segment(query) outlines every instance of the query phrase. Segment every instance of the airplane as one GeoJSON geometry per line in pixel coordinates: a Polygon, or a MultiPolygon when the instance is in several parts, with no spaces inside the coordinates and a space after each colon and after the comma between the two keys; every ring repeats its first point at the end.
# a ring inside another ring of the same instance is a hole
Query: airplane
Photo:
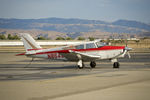
{"type": "Polygon", "coordinates": [[[26,51],[25,53],[17,54],[16,56],[24,55],[28,57],[35,58],[44,58],[56,60],[68,61],[77,62],[77,65],[79,69],[81,69],[85,67],[84,62],[90,62],[90,66],[91,68],[95,68],[96,66],[96,61],[99,60],[111,60],[109,61],[113,62],[113,68],[119,68],[120,65],[117,59],[125,56],[125,54],[128,54],[129,59],[131,57],[129,53],[129,52],[133,49],[126,46],[112,46],[106,45],[106,43],[101,42],[101,40],[90,41],[88,42],[77,44],[64,46],[52,48],[45,49],[43,48],[39,45],[36,42],[31,36],[30,34],[26,33],[21,33],[21,40],[22,40],[26,51]]]}

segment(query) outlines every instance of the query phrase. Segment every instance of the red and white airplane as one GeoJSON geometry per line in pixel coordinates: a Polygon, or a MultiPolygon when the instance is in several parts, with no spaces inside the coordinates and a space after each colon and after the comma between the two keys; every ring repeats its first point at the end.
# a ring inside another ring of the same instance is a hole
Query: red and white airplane
{"type": "Polygon", "coordinates": [[[90,64],[91,68],[95,68],[96,64],[95,60],[111,60],[109,61],[113,62],[113,68],[119,68],[119,63],[117,60],[117,58],[124,57],[127,52],[128,55],[130,59],[130,55],[128,51],[132,50],[133,49],[126,46],[108,46],[104,43],[100,42],[100,40],[97,40],[84,43],[80,44],[77,44],[69,46],[65,46],[54,48],[44,49],[39,45],[35,42],[35,41],[29,34],[25,33],[21,34],[21,36],[26,52],[25,53],[17,54],[17,56],[22,55],[24,55],[28,57],[35,58],[44,58],[58,60],[72,61],[77,62],[77,67],[81,69],[84,68],[84,62],[90,62],[90,64]]]}

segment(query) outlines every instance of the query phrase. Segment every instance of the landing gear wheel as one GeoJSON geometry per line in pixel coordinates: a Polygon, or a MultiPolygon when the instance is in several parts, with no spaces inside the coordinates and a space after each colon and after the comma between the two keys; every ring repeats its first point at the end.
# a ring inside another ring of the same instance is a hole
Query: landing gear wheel
{"type": "Polygon", "coordinates": [[[95,61],[91,61],[90,64],[91,68],[95,68],[96,66],[96,62],[95,61]]]}
{"type": "Polygon", "coordinates": [[[119,68],[120,65],[119,62],[115,62],[114,61],[113,68],[119,68]]]}
{"type": "Polygon", "coordinates": [[[84,68],[84,64],[83,62],[81,67],[81,65],[78,65],[79,70],[80,69],[83,69],[84,68]]]}

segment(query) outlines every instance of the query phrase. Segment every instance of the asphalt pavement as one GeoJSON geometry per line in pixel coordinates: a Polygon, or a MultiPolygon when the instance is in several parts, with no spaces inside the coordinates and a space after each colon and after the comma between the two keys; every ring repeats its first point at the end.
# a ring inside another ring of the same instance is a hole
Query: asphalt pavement
{"type": "Polygon", "coordinates": [[[150,89],[150,53],[132,53],[130,60],[127,56],[123,59],[119,59],[120,65],[120,69],[113,69],[111,61],[96,61],[97,65],[95,69],[91,69],[89,63],[85,63],[86,68],[82,69],[78,69],[75,62],[69,62],[51,61],[44,59],[35,59],[31,63],[31,59],[23,56],[15,56],[16,53],[0,53],[0,99],[5,100],[52,100],[50,99],[59,100],[68,100],[72,99],[77,100],[85,100],[83,99],[89,100],[93,99],[94,100],[127,100],[125,99],[132,100],[149,100],[150,96],[149,97],[150,89]]]}

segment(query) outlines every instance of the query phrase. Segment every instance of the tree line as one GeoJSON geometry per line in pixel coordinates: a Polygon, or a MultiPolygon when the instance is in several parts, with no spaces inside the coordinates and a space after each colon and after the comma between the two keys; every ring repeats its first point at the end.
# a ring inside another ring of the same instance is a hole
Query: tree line
{"type": "MultiPolygon", "coordinates": [[[[7,36],[3,34],[0,34],[0,40],[20,40],[20,37],[18,35],[14,35],[8,34],[7,36]]],[[[74,38],[69,37],[63,38],[65,37],[58,37],[54,40],[74,40],[74,38]]],[[[42,36],[40,36],[35,39],[37,40],[51,40],[42,36]]],[[[78,37],[77,40],[85,40],[85,38],[83,37],[78,37]]],[[[91,37],[87,38],[91,41],[95,40],[95,38],[91,37]]]]}
{"type": "Polygon", "coordinates": [[[7,37],[3,34],[0,34],[0,40],[20,40],[20,37],[18,35],[14,35],[8,34],[7,37]]]}
{"type": "MultiPolygon", "coordinates": [[[[54,40],[74,40],[74,38],[69,37],[63,38],[65,37],[58,37],[54,40]]],[[[82,37],[78,37],[77,40],[85,40],[86,38],[82,37]]],[[[90,40],[90,41],[94,41],[96,39],[92,37],[87,38],[90,40]]],[[[43,37],[42,38],[43,40],[43,37]]]]}

